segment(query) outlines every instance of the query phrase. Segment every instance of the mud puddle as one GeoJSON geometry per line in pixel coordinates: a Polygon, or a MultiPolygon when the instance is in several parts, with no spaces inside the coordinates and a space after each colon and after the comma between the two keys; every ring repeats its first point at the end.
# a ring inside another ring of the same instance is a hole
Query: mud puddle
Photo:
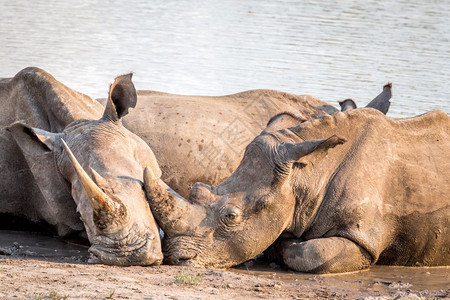
{"type": "Polygon", "coordinates": [[[259,260],[255,260],[246,263],[232,270],[239,273],[242,272],[266,278],[271,278],[279,280],[287,284],[296,283],[300,285],[307,285],[321,287],[325,286],[334,291],[352,291],[353,296],[360,294],[384,294],[399,291],[407,293],[427,292],[431,290],[440,292],[450,298],[450,267],[408,267],[382,266],[376,265],[367,270],[349,273],[320,275],[305,274],[283,269],[276,265],[267,263],[259,260]]]}
{"type": "Polygon", "coordinates": [[[365,271],[333,275],[316,275],[297,273],[283,269],[277,265],[260,260],[252,260],[237,267],[226,270],[194,269],[188,270],[176,266],[142,267],[120,267],[100,265],[87,265],[88,247],[68,243],[58,238],[41,234],[25,232],[0,230],[0,280],[4,286],[0,293],[0,298],[19,297],[32,298],[35,293],[49,293],[53,291],[64,292],[74,298],[103,298],[113,291],[128,299],[142,299],[143,294],[152,295],[149,299],[167,299],[173,296],[178,299],[185,297],[227,299],[227,295],[232,294],[234,298],[250,299],[259,298],[298,299],[311,298],[366,299],[415,299],[450,298],[450,267],[436,267],[424,268],[375,266],[365,271]],[[201,283],[192,286],[178,285],[175,279],[185,272],[201,275],[201,283]]]}
{"type": "Polygon", "coordinates": [[[42,259],[50,261],[85,262],[87,261],[89,255],[87,246],[79,245],[65,241],[59,238],[50,236],[40,233],[36,233],[21,231],[0,230],[0,255],[24,258],[42,259]]]}

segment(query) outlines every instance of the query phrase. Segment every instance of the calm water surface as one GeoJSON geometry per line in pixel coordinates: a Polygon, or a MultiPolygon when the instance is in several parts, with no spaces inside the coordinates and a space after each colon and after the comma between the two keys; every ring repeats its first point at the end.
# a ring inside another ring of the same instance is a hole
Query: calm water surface
{"type": "Polygon", "coordinates": [[[116,1],[51,1],[0,0],[0,77],[11,77],[24,67],[32,65],[41,67],[70,87],[94,97],[105,97],[109,85],[116,75],[131,71],[135,72],[134,80],[138,89],[149,89],[175,93],[221,95],[257,88],[270,88],[298,94],[311,94],[334,103],[340,99],[351,97],[363,105],[379,93],[384,82],[393,81],[395,90],[390,116],[409,116],[439,108],[450,114],[450,2],[433,0],[379,1],[368,3],[361,1],[239,1],[235,0],[217,1],[150,1],[138,0],[116,1]]]}

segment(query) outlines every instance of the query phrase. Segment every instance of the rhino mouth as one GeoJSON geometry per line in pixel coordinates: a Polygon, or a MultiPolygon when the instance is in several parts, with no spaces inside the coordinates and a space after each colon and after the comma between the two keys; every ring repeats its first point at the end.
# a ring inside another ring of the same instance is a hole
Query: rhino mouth
{"type": "Polygon", "coordinates": [[[180,250],[174,253],[170,253],[164,252],[164,263],[174,265],[179,265],[188,266],[198,265],[198,264],[195,260],[198,254],[190,251],[186,251],[180,250]]]}
{"type": "Polygon", "coordinates": [[[212,244],[204,243],[203,239],[199,239],[191,237],[181,236],[163,240],[164,264],[176,265],[193,267],[216,268],[228,268],[234,265],[234,263],[230,262],[230,258],[229,254],[226,250],[226,247],[220,241],[216,241],[212,244]]]}
{"type": "Polygon", "coordinates": [[[147,237],[143,242],[137,245],[124,245],[117,247],[118,242],[110,243],[116,247],[112,247],[108,244],[93,244],[88,250],[91,255],[88,261],[90,263],[100,263],[109,265],[132,266],[130,265],[151,266],[161,265],[163,258],[161,249],[152,245],[153,237],[147,237]]]}
{"type": "Polygon", "coordinates": [[[184,237],[175,237],[177,238],[163,240],[164,256],[164,264],[177,265],[201,266],[200,260],[200,251],[202,248],[199,242],[195,245],[198,247],[194,247],[194,243],[184,237]]]}

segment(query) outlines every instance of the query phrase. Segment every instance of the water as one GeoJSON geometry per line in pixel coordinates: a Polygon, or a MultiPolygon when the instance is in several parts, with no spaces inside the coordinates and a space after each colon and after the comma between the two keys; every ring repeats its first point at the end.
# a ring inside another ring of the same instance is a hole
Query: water
{"type": "MultiPolygon", "coordinates": [[[[241,266],[230,270],[239,273],[251,274],[265,278],[278,279],[285,283],[293,283],[299,286],[306,286],[320,289],[320,287],[327,287],[335,291],[346,291],[348,294],[348,299],[363,299],[369,295],[378,292],[383,294],[401,291],[409,293],[427,290],[443,290],[448,290],[450,279],[450,267],[409,267],[387,266],[376,265],[366,270],[346,273],[318,275],[294,272],[289,270],[281,270],[277,268],[268,267],[264,262],[257,262],[247,269],[241,266]]],[[[395,299],[395,297],[386,297],[389,299],[395,299]]]]}
{"type": "Polygon", "coordinates": [[[380,92],[383,84],[392,80],[395,89],[390,116],[409,116],[440,108],[450,113],[450,5],[448,1],[426,0],[372,1],[268,1],[201,1],[175,0],[157,1],[131,0],[124,1],[56,0],[35,1],[19,0],[12,1],[0,0],[0,77],[11,77],[24,67],[32,65],[41,67],[70,87],[96,98],[106,96],[108,87],[116,75],[131,71],[135,72],[134,80],[138,89],[146,89],[185,94],[216,95],[228,94],[256,88],[270,88],[298,94],[311,94],[330,102],[349,97],[365,104],[380,92]]]}
{"type": "Polygon", "coordinates": [[[42,260],[76,262],[87,262],[89,256],[88,247],[80,244],[68,243],[65,242],[61,239],[49,236],[42,233],[6,230],[0,230],[0,257],[5,258],[26,258],[42,260]]]}

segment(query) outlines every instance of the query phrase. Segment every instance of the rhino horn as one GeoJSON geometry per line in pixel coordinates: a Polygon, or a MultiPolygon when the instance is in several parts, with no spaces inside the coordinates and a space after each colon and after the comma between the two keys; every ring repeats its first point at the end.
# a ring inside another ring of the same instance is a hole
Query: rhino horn
{"type": "Polygon", "coordinates": [[[201,207],[190,203],[170,188],[161,179],[157,179],[150,167],[146,167],[144,171],[144,185],[148,200],[153,214],[158,223],[167,236],[185,234],[194,230],[195,230],[194,221],[201,213],[199,210],[205,210],[201,207]]]}
{"type": "MultiPolygon", "coordinates": [[[[106,209],[113,210],[117,209],[119,204],[110,199],[103,191],[88,175],[77,160],[68,146],[62,138],[61,140],[64,148],[74,168],[78,178],[80,181],[92,207],[95,210],[101,210],[106,209]]],[[[91,169],[96,174],[96,172],[91,169]]]]}

